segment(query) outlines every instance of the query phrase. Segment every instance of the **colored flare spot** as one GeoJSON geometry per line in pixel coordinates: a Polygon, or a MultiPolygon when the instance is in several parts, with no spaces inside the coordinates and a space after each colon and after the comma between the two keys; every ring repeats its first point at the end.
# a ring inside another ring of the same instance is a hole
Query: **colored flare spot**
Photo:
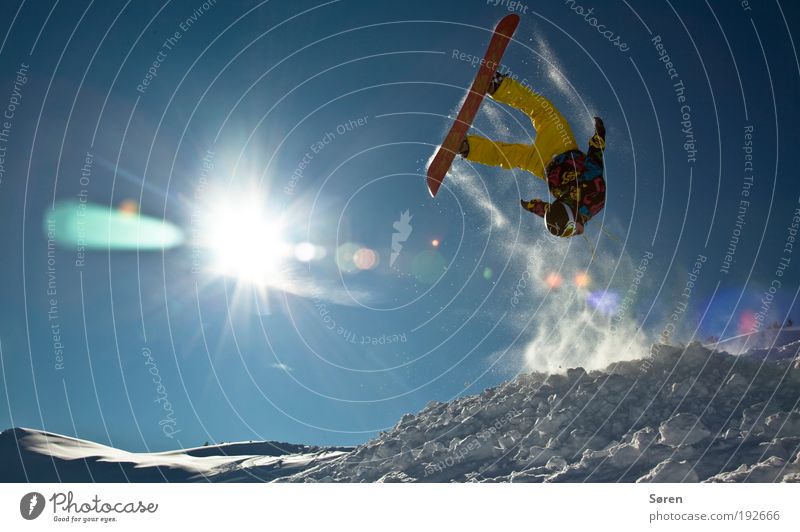
{"type": "Polygon", "coordinates": [[[353,261],[356,267],[361,270],[368,270],[373,268],[377,265],[378,259],[377,253],[373,250],[368,248],[360,248],[355,253],[353,257],[353,261]]]}
{"type": "Polygon", "coordinates": [[[354,243],[345,243],[337,248],[336,255],[336,263],[340,270],[348,273],[356,271],[357,267],[354,260],[354,257],[356,253],[361,247],[354,243]]]}
{"type": "Polygon", "coordinates": [[[545,279],[545,283],[549,288],[554,289],[559,288],[563,281],[563,279],[560,274],[556,273],[557,272],[549,273],[545,279]]]}
{"type": "Polygon", "coordinates": [[[439,279],[444,272],[446,267],[446,262],[443,256],[438,252],[434,250],[427,250],[417,255],[412,262],[412,272],[418,281],[427,284],[433,284],[439,279]]]}
{"type": "Polygon", "coordinates": [[[602,292],[594,292],[589,295],[587,299],[588,304],[602,313],[607,314],[611,314],[617,310],[619,302],[619,295],[613,292],[608,292],[604,291],[602,292]]]}
{"type": "Polygon", "coordinates": [[[590,284],[591,280],[590,276],[585,272],[581,272],[576,275],[574,281],[576,286],[580,288],[585,288],[590,284]]]}
{"type": "Polygon", "coordinates": [[[135,215],[139,213],[139,207],[138,203],[134,200],[130,199],[126,199],[120,203],[118,209],[122,214],[129,215],[135,215]]]}
{"type": "Polygon", "coordinates": [[[156,218],[138,214],[138,204],[134,213],[95,204],[72,201],[57,202],[53,209],[45,212],[43,223],[44,231],[48,238],[53,238],[58,245],[65,247],[80,247],[86,249],[138,250],[152,250],[170,248],[180,245],[184,239],[183,232],[176,226],[170,222],[156,218]]]}
{"type": "Polygon", "coordinates": [[[745,334],[753,332],[756,328],[757,323],[756,314],[752,311],[748,310],[741,313],[739,317],[738,324],[738,334],[745,334]]]}

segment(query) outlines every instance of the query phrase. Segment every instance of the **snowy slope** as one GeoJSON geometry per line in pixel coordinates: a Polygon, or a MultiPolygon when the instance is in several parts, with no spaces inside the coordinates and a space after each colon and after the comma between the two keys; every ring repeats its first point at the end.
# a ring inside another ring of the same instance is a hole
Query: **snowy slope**
{"type": "Polygon", "coordinates": [[[161,453],[130,453],[85,441],[26,429],[14,429],[0,433],[0,481],[25,481],[19,452],[31,481],[210,481],[373,482],[377,481],[592,482],[800,481],[800,341],[788,337],[789,344],[771,351],[755,350],[738,357],[694,344],[686,348],[657,346],[646,360],[620,362],[600,371],[568,370],[566,375],[525,374],[500,386],[444,404],[433,402],[416,415],[406,414],[393,429],[354,449],[321,448],[266,442],[228,444],[161,453]]]}
{"type": "MultiPolygon", "coordinates": [[[[791,327],[766,328],[757,332],[738,335],[715,342],[706,343],[706,347],[720,351],[724,351],[736,355],[742,354],[757,355],[764,355],[772,350],[771,356],[780,356],[779,353],[784,353],[791,349],[792,345],[800,341],[800,326],[791,327]]],[[[795,350],[798,345],[794,345],[795,350]]]]}
{"type": "Polygon", "coordinates": [[[295,473],[305,468],[334,459],[346,453],[347,448],[322,448],[272,442],[244,442],[209,446],[159,453],[132,453],[87,441],[51,433],[19,428],[0,432],[0,482],[54,482],[58,481],[81,482],[123,482],[264,481],[295,473]]]}
{"type": "Polygon", "coordinates": [[[431,403],[420,414],[404,416],[393,429],[343,457],[283,479],[291,481],[507,481],[516,482],[753,481],[800,480],[800,362],[796,358],[798,346],[778,359],[749,356],[736,357],[694,344],[685,349],[659,345],[652,359],[619,363],[601,371],[569,370],[566,375],[528,374],[476,396],[462,398],[447,404],[431,403]]]}

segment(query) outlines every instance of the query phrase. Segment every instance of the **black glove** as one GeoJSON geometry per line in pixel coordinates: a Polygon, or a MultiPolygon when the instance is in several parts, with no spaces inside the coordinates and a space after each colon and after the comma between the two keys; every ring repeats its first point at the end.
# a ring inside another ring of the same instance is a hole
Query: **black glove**
{"type": "Polygon", "coordinates": [[[466,137],[462,142],[460,146],[458,154],[463,158],[467,158],[469,153],[469,149],[470,149],[468,141],[466,137]]]}
{"type": "Polygon", "coordinates": [[[520,200],[522,208],[524,209],[532,212],[530,206],[531,208],[532,201],[522,199],[520,200]]]}
{"type": "Polygon", "coordinates": [[[596,133],[602,137],[605,138],[605,129],[604,124],[601,118],[597,117],[594,117],[594,124],[596,133]]]}

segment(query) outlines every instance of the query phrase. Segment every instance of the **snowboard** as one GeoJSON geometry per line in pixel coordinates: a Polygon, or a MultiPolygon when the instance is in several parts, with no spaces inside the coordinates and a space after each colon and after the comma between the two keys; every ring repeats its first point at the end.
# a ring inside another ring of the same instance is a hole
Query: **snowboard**
{"type": "Polygon", "coordinates": [[[435,197],[475,117],[503,55],[518,25],[520,18],[517,14],[510,14],[501,19],[495,29],[487,50],[474,81],[453,125],[436,153],[427,170],[427,185],[431,196],[435,197]]]}

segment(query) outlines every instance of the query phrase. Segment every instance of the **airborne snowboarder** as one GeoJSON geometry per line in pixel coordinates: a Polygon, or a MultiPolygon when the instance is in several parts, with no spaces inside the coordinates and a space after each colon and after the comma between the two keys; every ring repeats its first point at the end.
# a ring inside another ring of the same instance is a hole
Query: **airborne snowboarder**
{"type": "Polygon", "coordinates": [[[516,144],[502,143],[469,134],[460,146],[459,154],[470,161],[505,168],[519,168],[530,172],[547,183],[550,191],[557,198],[552,202],[548,203],[540,199],[520,200],[523,208],[543,218],[549,233],[561,237],[569,237],[582,234],[587,221],[603,210],[605,199],[605,182],[603,176],[603,151],[605,147],[605,129],[602,119],[594,117],[595,133],[589,141],[589,147],[586,153],[580,151],[568,123],[550,101],[510,77],[496,72],[487,93],[495,100],[520,110],[529,116],[536,131],[534,144],[516,144]]]}

